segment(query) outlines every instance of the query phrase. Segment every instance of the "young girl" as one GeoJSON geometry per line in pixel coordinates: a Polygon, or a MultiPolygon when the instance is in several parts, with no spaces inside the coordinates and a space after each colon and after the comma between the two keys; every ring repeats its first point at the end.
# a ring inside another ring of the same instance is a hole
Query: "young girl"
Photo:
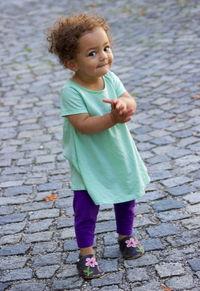
{"type": "Polygon", "coordinates": [[[104,19],[96,16],[80,14],[61,19],[49,30],[47,38],[50,43],[49,51],[57,55],[61,63],[67,68],[73,72],[73,76],[66,83],[62,89],[62,100],[61,111],[64,118],[63,133],[63,149],[64,155],[69,162],[71,170],[72,190],[74,190],[74,199],[73,203],[75,219],[75,230],[78,247],[80,248],[80,256],[77,266],[79,273],[83,278],[90,279],[103,276],[103,272],[99,267],[95,257],[93,248],[95,224],[100,204],[110,203],[114,204],[119,246],[124,259],[134,259],[143,255],[144,251],[137,239],[132,237],[134,215],[135,199],[145,194],[145,187],[149,182],[149,178],[145,167],[138,153],[133,140],[126,125],[136,111],[136,103],[126,90],[118,77],[110,71],[113,61],[109,28],[104,19]]]}

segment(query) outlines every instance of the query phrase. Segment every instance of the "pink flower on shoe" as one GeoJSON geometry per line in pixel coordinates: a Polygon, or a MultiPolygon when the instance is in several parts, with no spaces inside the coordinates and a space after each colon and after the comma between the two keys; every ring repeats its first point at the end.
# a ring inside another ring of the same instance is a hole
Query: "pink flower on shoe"
{"type": "Polygon", "coordinates": [[[96,260],[95,257],[91,257],[93,258],[86,258],[86,265],[85,263],[86,266],[95,267],[95,265],[99,265],[98,264],[96,260]]]}
{"type": "Polygon", "coordinates": [[[131,240],[127,240],[125,241],[128,248],[131,247],[136,247],[137,243],[138,242],[134,242],[136,241],[132,238],[129,239],[131,240]]]}

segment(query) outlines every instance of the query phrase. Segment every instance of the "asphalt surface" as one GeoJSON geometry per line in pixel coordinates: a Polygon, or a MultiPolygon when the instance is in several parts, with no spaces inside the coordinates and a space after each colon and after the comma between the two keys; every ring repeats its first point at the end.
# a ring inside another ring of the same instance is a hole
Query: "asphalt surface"
{"type": "Polygon", "coordinates": [[[75,290],[101,290],[106,291],[129,290],[140,291],[185,290],[200,291],[200,285],[200,116],[200,2],[193,0],[177,0],[95,1],[41,1],[10,0],[0,2],[0,48],[1,52],[0,91],[0,189],[0,290],[24,291],[75,290]],[[137,201],[134,232],[142,242],[146,251],[145,256],[133,261],[125,261],[120,257],[115,230],[115,223],[112,205],[102,205],[98,218],[95,247],[99,262],[106,273],[106,277],[87,282],[77,276],[76,263],[78,256],[78,250],[74,236],[72,203],[73,194],[70,188],[70,178],[69,167],[62,154],[62,119],[60,115],[60,89],[71,74],[60,66],[56,58],[48,53],[44,32],[60,16],[80,12],[94,12],[106,17],[111,27],[115,60],[112,70],[120,77],[130,94],[134,96],[137,102],[137,113],[129,124],[131,132],[151,176],[151,183],[148,187],[146,195],[137,201]],[[51,194],[49,202],[43,199],[51,194]]]}

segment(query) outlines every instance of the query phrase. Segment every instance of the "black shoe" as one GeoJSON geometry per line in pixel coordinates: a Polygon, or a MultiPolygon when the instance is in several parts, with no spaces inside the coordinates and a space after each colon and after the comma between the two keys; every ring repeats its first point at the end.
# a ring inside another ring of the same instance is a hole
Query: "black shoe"
{"type": "Polygon", "coordinates": [[[89,279],[98,278],[104,276],[104,272],[99,267],[95,257],[93,254],[89,254],[91,255],[81,256],[80,254],[79,259],[79,260],[77,263],[77,268],[80,276],[85,279],[89,279]]]}
{"type": "Polygon", "coordinates": [[[134,238],[130,236],[128,236],[124,238],[123,239],[118,241],[120,249],[121,252],[124,259],[135,259],[143,255],[144,253],[144,249],[139,242],[137,238],[134,238]]]}

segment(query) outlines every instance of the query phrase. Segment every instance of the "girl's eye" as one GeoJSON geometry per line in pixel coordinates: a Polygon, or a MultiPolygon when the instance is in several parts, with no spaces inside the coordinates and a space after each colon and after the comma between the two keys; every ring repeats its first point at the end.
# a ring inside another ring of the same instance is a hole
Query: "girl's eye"
{"type": "Polygon", "coordinates": [[[104,49],[104,51],[109,51],[110,47],[108,46],[107,45],[104,49]]]}
{"type": "Polygon", "coordinates": [[[96,56],[96,52],[94,51],[93,51],[89,53],[89,56],[96,56]]]}

